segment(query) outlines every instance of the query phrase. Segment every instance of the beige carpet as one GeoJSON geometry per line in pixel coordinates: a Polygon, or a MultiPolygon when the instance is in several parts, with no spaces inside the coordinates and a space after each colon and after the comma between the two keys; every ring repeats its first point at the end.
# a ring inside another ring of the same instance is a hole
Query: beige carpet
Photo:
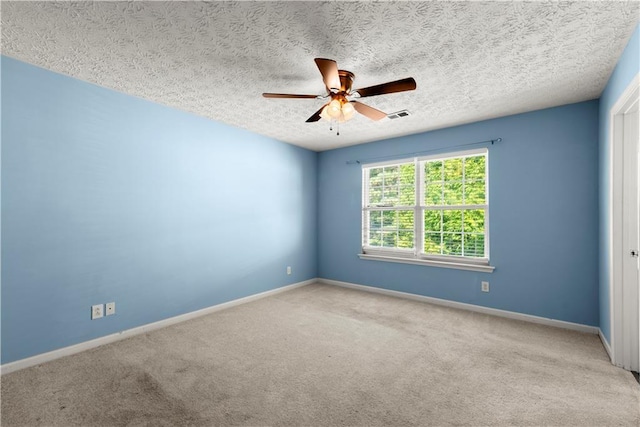
{"type": "Polygon", "coordinates": [[[2,426],[132,426],[289,425],[328,426],[479,425],[638,426],[640,422],[640,388],[631,374],[611,365],[596,336],[319,284],[298,289],[14,373],[2,376],[2,426]]]}

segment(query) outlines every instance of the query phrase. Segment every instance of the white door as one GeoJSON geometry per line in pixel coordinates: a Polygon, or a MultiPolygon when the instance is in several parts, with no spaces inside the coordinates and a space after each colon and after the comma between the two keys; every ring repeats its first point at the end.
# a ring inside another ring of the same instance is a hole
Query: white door
{"type": "Polygon", "coordinates": [[[640,330],[640,319],[638,313],[638,306],[640,302],[639,285],[640,287],[639,260],[638,251],[640,250],[639,237],[640,222],[638,214],[638,191],[639,185],[638,164],[639,160],[640,116],[639,103],[637,99],[623,115],[623,197],[622,201],[623,227],[622,243],[623,247],[622,269],[623,291],[623,345],[622,364],[625,369],[640,371],[640,354],[639,350],[640,330]]]}
{"type": "Polygon", "coordinates": [[[638,74],[623,93],[610,111],[611,128],[610,139],[610,219],[610,285],[611,359],[614,364],[628,370],[640,371],[640,259],[637,254],[640,249],[640,192],[640,177],[639,173],[640,155],[640,74],[638,74]]]}

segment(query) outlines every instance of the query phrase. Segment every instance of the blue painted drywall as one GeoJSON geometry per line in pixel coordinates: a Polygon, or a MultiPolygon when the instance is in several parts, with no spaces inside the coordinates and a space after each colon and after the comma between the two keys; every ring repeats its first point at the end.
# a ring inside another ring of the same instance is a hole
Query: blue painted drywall
{"type": "Polygon", "coordinates": [[[597,177],[598,155],[598,101],[596,100],[383,141],[349,147],[320,153],[318,174],[319,196],[319,277],[395,290],[589,325],[598,325],[598,184],[597,177]],[[345,164],[347,160],[397,155],[490,139],[500,137],[504,140],[489,148],[490,245],[491,263],[497,268],[492,274],[376,261],[361,260],[356,256],[361,250],[361,166],[345,164]],[[482,293],[479,286],[482,279],[490,282],[491,293],[482,293]]]}
{"type": "Polygon", "coordinates": [[[230,300],[316,277],[316,201],[317,153],[96,86],[2,56],[2,287],[1,292],[2,364],[230,300]],[[116,301],[116,315],[90,321],[90,305],[116,301]],[[286,276],[286,265],[293,266],[293,275],[286,276]]]}
{"type": "Polygon", "coordinates": [[[610,342],[610,285],[609,281],[610,271],[608,256],[610,249],[609,241],[610,237],[609,191],[610,183],[610,149],[608,137],[611,125],[609,115],[611,109],[622,93],[640,71],[640,25],[637,26],[617,64],[600,98],[599,125],[599,208],[600,212],[599,237],[600,242],[599,273],[599,325],[608,342],[610,342]]]}

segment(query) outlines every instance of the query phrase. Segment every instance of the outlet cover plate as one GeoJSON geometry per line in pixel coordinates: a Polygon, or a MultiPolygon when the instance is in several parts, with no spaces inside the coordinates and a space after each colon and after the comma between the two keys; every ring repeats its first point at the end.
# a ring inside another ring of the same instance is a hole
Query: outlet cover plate
{"type": "Polygon", "coordinates": [[[482,292],[489,292],[489,282],[485,281],[482,281],[481,284],[481,288],[482,292]]]}
{"type": "Polygon", "coordinates": [[[105,315],[107,316],[115,314],[115,302],[110,302],[112,303],[107,303],[105,306],[105,315]]]}
{"type": "Polygon", "coordinates": [[[99,305],[94,305],[92,306],[91,315],[91,319],[94,320],[100,318],[102,318],[104,314],[104,305],[102,304],[97,304],[99,305]]]}

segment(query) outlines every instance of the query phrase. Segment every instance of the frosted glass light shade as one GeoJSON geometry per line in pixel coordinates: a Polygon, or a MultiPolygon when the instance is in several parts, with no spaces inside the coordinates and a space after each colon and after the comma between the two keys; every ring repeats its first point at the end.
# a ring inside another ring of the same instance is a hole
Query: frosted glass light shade
{"type": "Polygon", "coordinates": [[[342,107],[342,112],[345,121],[349,120],[353,117],[355,110],[352,103],[348,102],[346,102],[342,107]]]}
{"type": "Polygon", "coordinates": [[[335,119],[339,118],[341,114],[341,105],[339,100],[333,99],[329,104],[327,108],[327,112],[329,116],[335,119]]]}
{"type": "Polygon", "coordinates": [[[345,99],[342,100],[338,99],[333,99],[329,104],[324,107],[320,113],[320,117],[325,120],[331,122],[333,119],[341,123],[345,122],[353,118],[355,111],[353,104],[345,99]]]}
{"type": "Polygon", "coordinates": [[[331,116],[329,116],[328,111],[328,105],[324,107],[321,112],[320,115],[321,118],[327,121],[331,121],[331,116]]]}

